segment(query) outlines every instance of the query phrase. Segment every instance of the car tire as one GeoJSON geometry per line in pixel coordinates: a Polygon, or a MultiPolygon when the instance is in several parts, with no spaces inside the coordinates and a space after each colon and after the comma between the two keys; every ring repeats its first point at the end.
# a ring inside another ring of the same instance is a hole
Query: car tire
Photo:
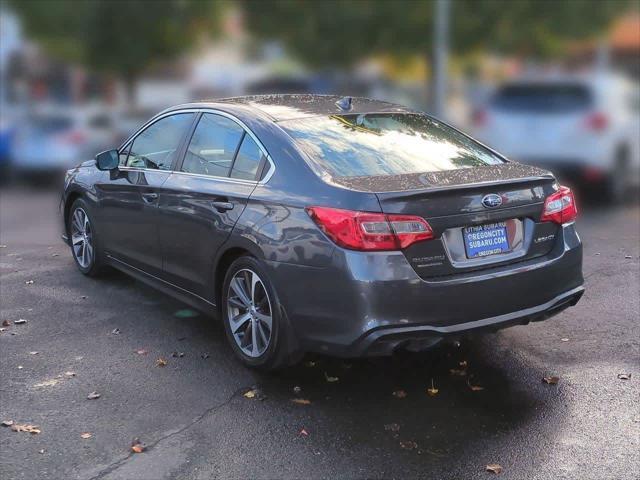
{"type": "Polygon", "coordinates": [[[221,310],[225,331],[230,344],[237,357],[248,367],[269,371],[287,366],[295,362],[298,358],[291,346],[290,330],[276,291],[262,263],[252,256],[240,256],[229,266],[224,279],[221,297],[221,310]]]}
{"type": "Polygon", "coordinates": [[[87,202],[80,198],[74,201],[69,211],[67,222],[67,230],[69,238],[69,243],[72,254],[77,267],[82,274],[92,277],[100,274],[104,269],[104,263],[102,251],[95,228],[95,223],[87,202]]]}

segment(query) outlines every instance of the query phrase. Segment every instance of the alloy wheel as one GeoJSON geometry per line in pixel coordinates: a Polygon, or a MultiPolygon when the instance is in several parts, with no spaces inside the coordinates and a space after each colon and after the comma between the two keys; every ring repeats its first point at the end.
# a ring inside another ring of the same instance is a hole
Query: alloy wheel
{"type": "Polygon", "coordinates": [[[71,235],[72,247],[75,259],[82,268],[89,268],[92,262],[94,254],[93,238],[92,237],[93,234],[89,218],[85,211],[81,208],[77,208],[74,212],[71,221],[71,235]]]}
{"type": "Polygon", "coordinates": [[[271,304],[268,293],[262,280],[253,270],[243,269],[235,273],[228,287],[227,302],[227,318],[234,340],[243,353],[252,358],[261,356],[269,348],[273,326],[271,304]]]}

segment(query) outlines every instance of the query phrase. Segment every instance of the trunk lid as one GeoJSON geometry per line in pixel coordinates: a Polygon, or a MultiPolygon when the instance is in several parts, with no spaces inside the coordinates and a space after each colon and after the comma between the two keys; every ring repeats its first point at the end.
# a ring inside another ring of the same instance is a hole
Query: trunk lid
{"type": "Polygon", "coordinates": [[[527,260],[548,254],[556,243],[559,226],[548,222],[539,222],[546,197],[555,191],[555,178],[547,172],[534,167],[512,163],[507,164],[447,171],[394,176],[344,179],[355,189],[372,189],[377,194],[383,213],[416,215],[427,219],[435,234],[435,239],[414,244],[403,251],[407,259],[422,278],[445,277],[527,260]],[[476,230],[498,228],[509,245],[499,254],[474,256],[469,237],[465,238],[470,227],[476,230]],[[482,201],[488,196],[500,199],[501,205],[487,207],[482,201]]]}

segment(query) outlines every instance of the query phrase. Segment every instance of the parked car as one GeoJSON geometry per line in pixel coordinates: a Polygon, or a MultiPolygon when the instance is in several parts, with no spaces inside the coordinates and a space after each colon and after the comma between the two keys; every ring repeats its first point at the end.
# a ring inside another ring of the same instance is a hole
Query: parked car
{"type": "Polygon", "coordinates": [[[61,201],[65,236],[80,272],[93,276],[108,264],[220,318],[234,352],[246,365],[270,369],[291,363],[303,352],[318,352],[341,356],[387,355],[397,349],[423,350],[442,340],[483,329],[491,330],[543,320],[576,303],[583,293],[582,248],[574,223],[577,211],[572,192],[546,171],[509,161],[455,129],[427,115],[393,104],[362,98],[304,95],[246,97],[177,106],[158,114],[116,150],[108,151],[68,172],[61,201]]]}
{"type": "Polygon", "coordinates": [[[19,175],[36,175],[45,176],[58,172],[63,172],[112,144],[114,137],[114,124],[112,116],[102,109],[72,109],[56,107],[50,107],[27,115],[17,129],[11,153],[13,171],[19,175]]]}
{"type": "Polygon", "coordinates": [[[611,74],[585,76],[554,76],[546,78],[511,81],[498,88],[488,104],[474,114],[474,134],[481,140],[513,160],[546,168],[575,185],[603,194],[608,200],[617,201],[623,200],[629,188],[640,184],[640,89],[622,77],[611,74]]]}

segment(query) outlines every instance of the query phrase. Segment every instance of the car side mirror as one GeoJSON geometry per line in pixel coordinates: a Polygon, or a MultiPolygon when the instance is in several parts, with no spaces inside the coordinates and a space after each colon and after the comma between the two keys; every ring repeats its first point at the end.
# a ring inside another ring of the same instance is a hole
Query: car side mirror
{"type": "Polygon", "coordinates": [[[116,169],[119,165],[119,155],[117,150],[113,149],[99,153],[95,158],[98,169],[106,171],[116,169]]]}

